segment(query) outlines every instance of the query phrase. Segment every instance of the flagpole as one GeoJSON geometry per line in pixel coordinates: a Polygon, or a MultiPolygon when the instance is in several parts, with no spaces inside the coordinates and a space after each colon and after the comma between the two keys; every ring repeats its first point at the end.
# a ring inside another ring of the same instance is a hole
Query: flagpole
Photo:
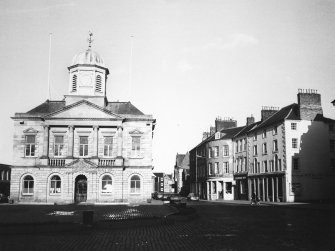
{"type": "Polygon", "coordinates": [[[48,69],[48,100],[52,99],[51,98],[50,84],[50,80],[51,64],[51,45],[52,37],[52,33],[49,33],[49,54],[48,69]]]}

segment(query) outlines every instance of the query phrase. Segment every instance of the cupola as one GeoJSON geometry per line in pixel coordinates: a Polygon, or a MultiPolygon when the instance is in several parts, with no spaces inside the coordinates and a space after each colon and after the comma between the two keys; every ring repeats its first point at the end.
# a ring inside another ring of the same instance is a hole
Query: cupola
{"type": "Polygon", "coordinates": [[[66,105],[70,105],[71,104],[79,101],[85,99],[100,106],[105,106],[106,98],[106,87],[107,77],[110,71],[104,66],[104,61],[100,55],[96,52],[91,49],[93,40],[92,37],[93,35],[90,31],[88,41],[88,47],[86,50],[79,53],[74,56],[72,60],[71,66],[68,67],[69,73],[69,84],[68,95],[65,95],[66,105]]]}

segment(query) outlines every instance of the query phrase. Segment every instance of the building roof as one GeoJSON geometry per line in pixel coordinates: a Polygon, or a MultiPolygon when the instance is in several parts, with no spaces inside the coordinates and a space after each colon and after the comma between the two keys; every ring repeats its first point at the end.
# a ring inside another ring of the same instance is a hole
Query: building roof
{"type": "Polygon", "coordinates": [[[244,126],[244,128],[235,135],[234,138],[242,136],[246,134],[260,123],[261,122],[256,122],[254,123],[253,123],[249,125],[244,126]]]}
{"type": "Polygon", "coordinates": [[[259,125],[255,127],[248,131],[251,132],[261,129],[271,126],[281,123],[286,119],[293,120],[299,120],[299,108],[298,104],[294,103],[292,104],[282,108],[271,116],[258,124],[259,125]]]}
{"type": "Polygon", "coordinates": [[[226,139],[230,139],[234,138],[235,135],[241,131],[244,127],[243,126],[241,127],[237,127],[225,129],[223,129],[219,132],[221,132],[221,136],[220,139],[215,139],[215,133],[206,139],[201,142],[196,146],[192,149],[193,151],[196,147],[197,148],[203,144],[204,144],[211,141],[218,140],[226,139]]]}
{"type": "MultiPolygon", "coordinates": [[[[39,105],[25,113],[20,113],[16,115],[40,116],[44,116],[51,113],[56,112],[64,108],[65,106],[65,102],[64,100],[60,101],[54,101],[46,100],[45,102],[39,105]]],[[[106,109],[111,112],[115,114],[122,115],[146,115],[142,112],[132,104],[129,102],[108,102],[105,108],[106,109]]]]}
{"type": "Polygon", "coordinates": [[[77,54],[73,57],[71,66],[72,65],[84,64],[87,65],[96,65],[104,67],[104,61],[100,55],[96,52],[88,48],[88,49],[77,54]]]}
{"type": "Polygon", "coordinates": [[[162,172],[158,173],[152,173],[157,177],[163,177],[164,175],[164,173],[160,173],[162,172]]]}

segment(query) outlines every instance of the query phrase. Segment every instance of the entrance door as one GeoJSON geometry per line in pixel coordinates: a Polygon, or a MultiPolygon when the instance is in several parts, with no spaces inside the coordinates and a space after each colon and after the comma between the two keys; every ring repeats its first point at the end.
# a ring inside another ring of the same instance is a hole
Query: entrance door
{"type": "Polygon", "coordinates": [[[87,198],[87,179],[84,175],[80,175],[76,177],[75,184],[75,202],[77,203],[82,202],[86,202],[87,198]]]}

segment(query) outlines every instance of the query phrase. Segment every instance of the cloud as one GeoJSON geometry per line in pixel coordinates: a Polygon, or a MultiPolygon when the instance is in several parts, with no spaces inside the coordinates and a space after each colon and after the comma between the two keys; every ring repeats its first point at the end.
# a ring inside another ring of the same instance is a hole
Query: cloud
{"type": "Polygon", "coordinates": [[[201,51],[218,50],[233,50],[235,49],[248,47],[257,45],[260,41],[254,37],[253,36],[241,33],[237,33],[237,34],[230,35],[227,39],[223,40],[222,37],[203,45],[187,48],[183,51],[188,52],[196,51],[203,50],[201,51]]]}
{"type": "Polygon", "coordinates": [[[185,59],[183,59],[179,61],[177,65],[177,69],[182,72],[187,72],[193,70],[194,67],[185,59]]]}

